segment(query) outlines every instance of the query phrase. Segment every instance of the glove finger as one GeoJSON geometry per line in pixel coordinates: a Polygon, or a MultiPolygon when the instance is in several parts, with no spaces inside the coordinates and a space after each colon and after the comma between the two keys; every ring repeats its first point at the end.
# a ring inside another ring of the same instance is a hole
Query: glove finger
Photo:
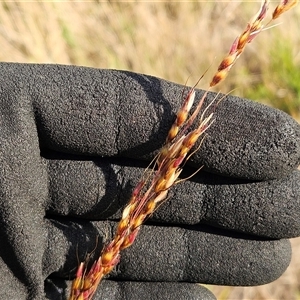
{"type": "Polygon", "coordinates": [[[85,218],[91,220],[103,220],[110,219],[114,220],[120,218],[122,211],[129,199],[133,189],[140,179],[147,166],[145,162],[140,162],[129,159],[125,161],[131,164],[131,167],[124,166],[118,159],[107,159],[83,160],[84,157],[69,156],[59,155],[45,160],[45,164],[47,165],[49,182],[49,197],[47,207],[47,215],[69,216],[85,218]]]}
{"type": "MultiPolygon", "coordinates": [[[[184,87],[155,77],[114,70],[98,70],[89,68],[66,66],[44,65],[1,64],[3,90],[6,90],[6,83],[10,84],[7,88],[14,99],[32,98],[41,147],[63,152],[97,156],[121,156],[135,158],[148,158],[163,144],[168,131],[174,120],[174,114],[181,104],[184,87]],[[14,88],[11,92],[11,84],[14,88]]],[[[202,148],[193,158],[191,162],[198,167],[204,164],[207,169],[217,173],[238,177],[257,179],[266,179],[282,177],[299,164],[300,152],[300,127],[292,118],[281,112],[256,103],[230,96],[218,105],[215,114],[216,121],[209,131],[209,136],[205,141],[202,148]]],[[[207,104],[216,94],[209,94],[207,104]]],[[[197,99],[204,93],[198,90],[197,99]]]]}
{"type": "Polygon", "coordinates": [[[300,163],[300,127],[297,122],[281,111],[267,107],[257,103],[236,97],[231,97],[227,96],[219,105],[215,114],[215,120],[208,132],[209,136],[204,141],[203,146],[192,158],[190,162],[197,166],[202,165],[210,172],[225,176],[257,180],[265,180],[284,177],[294,169],[298,167],[300,163]]]}
{"type": "Polygon", "coordinates": [[[206,190],[205,200],[202,208],[204,212],[202,222],[221,228],[239,231],[261,236],[266,236],[270,238],[290,238],[300,236],[300,221],[299,217],[300,213],[300,171],[296,170],[284,178],[261,182],[244,183],[238,180],[235,183],[227,179],[220,177],[216,185],[213,181],[216,179],[211,177],[206,190]]]}
{"type": "MultiPolygon", "coordinates": [[[[244,232],[250,234],[275,238],[287,238],[300,236],[300,184],[300,172],[296,170],[288,176],[280,179],[261,182],[252,182],[213,175],[202,171],[190,180],[174,186],[169,193],[170,199],[156,211],[150,220],[162,223],[184,224],[191,225],[203,222],[222,228],[244,232]]],[[[60,159],[53,159],[47,160],[48,172],[50,181],[49,188],[50,197],[47,215],[66,215],[94,220],[115,219],[120,218],[122,210],[144,170],[137,161],[129,160],[125,161],[131,166],[124,166],[121,161],[115,160],[113,164],[108,160],[100,159],[92,161],[85,161],[77,159],[67,160],[62,155],[60,159]]],[[[189,170],[191,175],[195,170],[189,170]]]]}
{"type": "MultiPolygon", "coordinates": [[[[111,273],[110,278],[125,281],[169,281],[194,282],[224,285],[256,285],[263,284],[276,280],[285,270],[289,264],[291,256],[290,244],[288,240],[277,240],[255,239],[245,235],[227,232],[203,226],[198,226],[187,228],[171,227],[143,226],[139,235],[133,246],[123,251],[121,255],[121,262],[111,273]]],[[[76,222],[57,220],[49,220],[49,244],[45,254],[44,274],[47,278],[49,275],[69,279],[78,265],[78,258],[83,261],[88,252],[99,253],[104,240],[108,241],[114,232],[113,228],[115,224],[111,222],[76,222]],[[98,236],[98,244],[95,244],[98,236]]]]}
{"type": "Polygon", "coordinates": [[[9,284],[22,293],[22,298],[9,298],[10,288],[3,288],[2,299],[39,299],[43,290],[41,283],[36,279],[41,277],[41,268],[43,252],[46,242],[46,229],[43,225],[45,209],[44,204],[47,194],[47,175],[45,166],[41,162],[37,131],[33,116],[31,99],[27,98],[25,93],[14,99],[14,90],[19,90],[7,76],[0,77],[0,242],[1,285],[11,279],[9,284]],[[22,254],[25,248],[26,255],[22,254]]]}
{"type": "Polygon", "coordinates": [[[284,178],[260,182],[251,182],[243,180],[223,177],[203,172],[181,185],[176,186],[170,193],[171,199],[161,206],[153,216],[152,220],[159,222],[196,224],[201,223],[205,223],[215,227],[241,232],[252,235],[278,239],[279,238],[290,238],[300,236],[300,221],[299,217],[300,211],[300,171],[296,170],[284,178]]]}
{"type": "MultiPolygon", "coordinates": [[[[160,300],[166,300],[170,299],[185,300],[187,299],[192,300],[216,300],[215,296],[206,288],[198,284],[165,282],[134,282],[120,281],[104,280],[93,297],[94,300],[122,300],[126,299],[137,300],[143,299],[144,300],[151,300],[155,299],[160,300]]],[[[68,281],[56,278],[50,278],[45,281],[46,297],[50,300],[62,300],[68,297],[71,286],[71,281],[68,281]]]]}

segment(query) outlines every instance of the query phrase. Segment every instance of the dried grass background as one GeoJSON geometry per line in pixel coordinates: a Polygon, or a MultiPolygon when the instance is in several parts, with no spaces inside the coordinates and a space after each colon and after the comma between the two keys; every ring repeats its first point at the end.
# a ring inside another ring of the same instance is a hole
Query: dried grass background
{"type": "MultiPolygon", "coordinates": [[[[189,85],[193,84],[207,67],[212,66],[200,87],[206,88],[218,64],[227,52],[235,37],[242,32],[247,22],[259,8],[260,1],[185,1],[180,2],[164,1],[131,1],[125,2],[100,1],[0,1],[0,61],[71,64],[95,67],[124,69],[156,76],[184,84],[189,77],[189,85]]],[[[300,120],[300,73],[296,71],[300,69],[300,6],[281,17],[282,24],[263,33],[248,48],[219,89],[224,93],[234,89],[233,94],[244,96],[254,95],[254,99],[286,110],[295,118],[300,120]],[[267,92],[257,94],[260,81],[267,92]],[[286,67],[288,76],[280,69],[288,59],[290,60],[286,67]],[[259,96],[255,95],[268,95],[269,90],[273,97],[259,96]],[[283,53],[286,49],[289,54],[283,53]]],[[[289,300],[300,299],[300,238],[292,240],[294,256],[291,265],[281,278],[273,283],[259,287],[242,288],[222,287],[210,287],[219,299],[274,299],[289,300]]],[[[275,5],[279,1],[271,1],[275,5]]]]}

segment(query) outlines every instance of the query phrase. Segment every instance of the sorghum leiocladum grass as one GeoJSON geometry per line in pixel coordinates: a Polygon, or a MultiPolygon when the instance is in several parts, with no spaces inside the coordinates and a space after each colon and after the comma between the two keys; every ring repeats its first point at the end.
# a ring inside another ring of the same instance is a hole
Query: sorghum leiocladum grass
{"type": "MultiPolygon", "coordinates": [[[[76,276],[72,284],[71,293],[69,300],[91,300],[100,282],[120,261],[120,252],[124,249],[132,245],[143,223],[155,210],[159,205],[166,201],[168,192],[170,188],[180,181],[178,179],[184,164],[188,159],[190,155],[189,153],[197,141],[203,137],[205,131],[209,128],[213,121],[213,112],[208,112],[211,104],[201,113],[196,128],[192,130],[191,126],[195,123],[206,97],[207,91],[202,97],[193,113],[189,116],[190,111],[193,105],[195,96],[195,86],[188,93],[184,101],[168,134],[165,145],[162,148],[154,161],[154,166],[150,165],[152,171],[143,177],[133,191],[131,198],[123,211],[121,219],[118,224],[113,240],[105,245],[99,257],[93,264],[89,271],[87,268],[87,262],[81,262],[77,270],[76,276]]],[[[248,24],[245,30],[240,36],[236,38],[230,49],[229,54],[223,59],[211,81],[208,89],[216,85],[226,77],[229,71],[244,50],[247,44],[251,42],[262,30],[267,28],[263,24],[263,20],[265,19],[270,1],[262,1],[261,8],[248,24]]],[[[283,13],[296,5],[298,1],[282,0],[273,12],[271,20],[267,24],[276,19],[283,13]]]]}

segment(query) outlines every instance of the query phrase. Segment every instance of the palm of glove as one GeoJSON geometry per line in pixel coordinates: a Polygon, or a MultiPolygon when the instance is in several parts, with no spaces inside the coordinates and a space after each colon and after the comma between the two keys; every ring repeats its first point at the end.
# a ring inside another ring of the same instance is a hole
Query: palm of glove
{"type": "MultiPolygon", "coordinates": [[[[182,87],[156,78],[127,72],[61,66],[1,64],[1,95],[0,99],[1,121],[1,188],[1,231],[0,263],[2,291],[8,299],[64,299],[63,291],[75,270],[78,262],[96,247],[95,254],[99,253],[102,244],[111,238],[116,221],[134,186],[155,151],[161,147],[181,101],[182,87]]],[[[294,170],[300,160],[300,129],[298,124],[283,113],[242,99],[228,97],[216,108],[216,120],[202,146],[190,161],[191,169],[202,165],[206,168],[190,180],[174,188],[170,194],[171,199],[157,211],[141,232],[135,244],[123,253],[120,265],[103,284],[96,297],[107,299],[154,299],[200,299],[213,299],[212,295],[200,286],[182,282],[195,282],[231,285],[254,285],[269,282],[280,276],[290,262],[290,244],[285,238],[299,236],[299,172],[294,170]]]]}

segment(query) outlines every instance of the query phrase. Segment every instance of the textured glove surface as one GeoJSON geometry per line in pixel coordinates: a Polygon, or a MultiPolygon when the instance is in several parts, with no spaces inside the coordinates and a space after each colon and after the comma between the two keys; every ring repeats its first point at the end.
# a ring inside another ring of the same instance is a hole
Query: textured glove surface
{"type": "MultiPolygon", "coordinates": [[[[86,253],[93,251],[98,254],[104,242],[111,238],[118,217],[148,162],[162,145],[182,99],[183,87],[157,78],[122,71],[104,70],[65,66],[8,64],[2,63],[0,67],[0,223],[0,262],[1,286],[7,299],[63,299],[68,280],[74,273],[78,260],[83,260],[86,253]]],[[[152,293],[158,300],[177,297],[184,299],[214,299],[210,293],[198,285],[177,282],[194,282],[237,285],[254,285],[269,282],[280,276],[290,262],[290,244],[285,238],[300,236],[299,206],[299,172],[294,170],[300,160],[300,126],[284,113],[250,101],[228,96],[216,109],[214,122],[200,150],[193,156],[187,169],[187,176],[203,165],[205,169],[189,180],[175,187],[170,194],[170,198],[143,228],[135,244],[124,252],[120,263],[98,293],[103,299],[141,299],[140,295],[152,293]]],[[[208,102],[215,96],[210,93],[208,102]]],[[[197,97],[204,93],[198,90],[197,97]]]]}

